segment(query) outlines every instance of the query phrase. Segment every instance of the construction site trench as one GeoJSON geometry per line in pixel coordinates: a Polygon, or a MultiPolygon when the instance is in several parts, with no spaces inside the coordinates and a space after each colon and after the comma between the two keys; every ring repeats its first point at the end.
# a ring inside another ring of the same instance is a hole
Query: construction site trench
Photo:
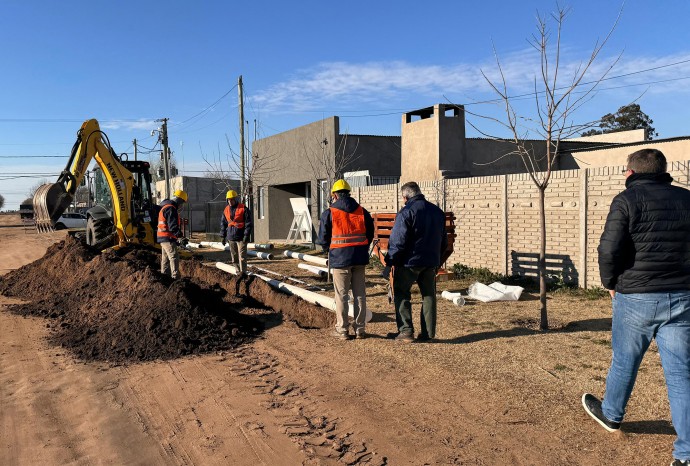
{"type": "Polygon", "coordinates": [[[183,278],[175,280],[160,273],[160,254],[146,248],[132,248],[100,252],[71,237],[64,240],[52,245],[42,258],[0,277],[0,294],[21,299],[23,303],[10,306],[10,311],[19,315],[44,317],[51,331],[49,341],[70,351],[81,360],[119,363],[169,359],[182,356],[235,348],[258,336],[266,326],[278,325],[285,318],[304,328],[326,328],[334,323],[334,316],[330,311],[277,291],[256,277],[236,277],[204,265],[197,259],[181,260],[181,273],[183,278]]]}

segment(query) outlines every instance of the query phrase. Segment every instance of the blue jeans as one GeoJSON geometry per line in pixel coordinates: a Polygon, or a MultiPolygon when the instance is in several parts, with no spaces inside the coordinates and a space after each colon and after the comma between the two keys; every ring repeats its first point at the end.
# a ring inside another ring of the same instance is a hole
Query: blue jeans
{"type": "Polygon", "coordinates": [[[603,414],[611,421],[622,422],[625,413],[625,409],[633,388],[641,361],[653,338],[656,338],[666,382],[673,424],[677,434],[673,455],[677,459],[686,460],[690,459],[690,291],[665,293],[615,294],[613,301],[612,345],[613,353],[611,365],[606,381],[606,389],[602,407],[603,414]]]}

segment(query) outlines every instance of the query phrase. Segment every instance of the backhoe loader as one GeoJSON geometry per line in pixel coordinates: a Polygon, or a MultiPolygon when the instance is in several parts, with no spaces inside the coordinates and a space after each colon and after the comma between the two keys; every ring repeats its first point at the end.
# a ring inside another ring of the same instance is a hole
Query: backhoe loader
{"type": "Polygon", "coordinates": [[[156,241],[155,230],[159,207],[152,202],[151,187],[151,179],[148,162],[124,160],[114,152],[106,135],[100,129],[98,122],[94,118],[84,122],[79,130],[66,167],[60,174],[56,183],[43,185],[36,190],[33,201],[36,227],[40,231],[52,230],[57,220],[71,203],[77,190],[85,176],[91,160],[95,159],[98,165],[95,182],[95,205],[87,213],[86,243],[99,249],[110,247],[119,248],[133,243],[155,245],[156,241]]]}

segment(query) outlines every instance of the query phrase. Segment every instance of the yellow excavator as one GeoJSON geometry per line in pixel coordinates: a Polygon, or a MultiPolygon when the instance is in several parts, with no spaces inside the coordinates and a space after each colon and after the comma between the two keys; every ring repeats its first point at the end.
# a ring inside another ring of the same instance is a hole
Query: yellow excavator
{"type": "Polygon", "coordinates": [[[94,196],[95,204],[87,213],[86,243],[99,249],[110,247],[122,247],[132,243],[156,245],[156,224],[159,208],[153,201],[151,190],[151,178],[148,161],[130,161],[115,154],[105,133],[101,131],[98,123],[94,118],[84,122],[79,130],[66,167],[61,173],[56,183],[43,185],[36,190],[33,201],[36,226],[39,231],[51,231],[61,215],[73,201],[77,188],[82,184],[92,158],[96,160],[99,169],[96,171],[94,196]]]}

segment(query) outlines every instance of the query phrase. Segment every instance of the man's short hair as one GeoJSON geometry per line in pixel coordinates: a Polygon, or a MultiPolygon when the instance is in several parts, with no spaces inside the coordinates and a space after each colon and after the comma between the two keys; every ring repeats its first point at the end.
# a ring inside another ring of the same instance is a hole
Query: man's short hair
{"type": "Polygon", "coordinates": [[[342,191],[337,191],[334,193],[338,199],[351,196],[351,192],[347,190],[340,190],[342,191]]]}
{"type": "Polygon", "coordinates": [[[401,187],[401,193],[405,198],[409,199],[417,195],[421,194],[421,191],[417,183],[413,181],[405,183],[401,187]]]}
{"type": "Polygon", "coordinates": [[[667,164],[666,159],[663,153],[656,149],[642,149],[629,155],[627,159],[627,168],[636,173],[665,173],[667,170],[667,164]]]}

